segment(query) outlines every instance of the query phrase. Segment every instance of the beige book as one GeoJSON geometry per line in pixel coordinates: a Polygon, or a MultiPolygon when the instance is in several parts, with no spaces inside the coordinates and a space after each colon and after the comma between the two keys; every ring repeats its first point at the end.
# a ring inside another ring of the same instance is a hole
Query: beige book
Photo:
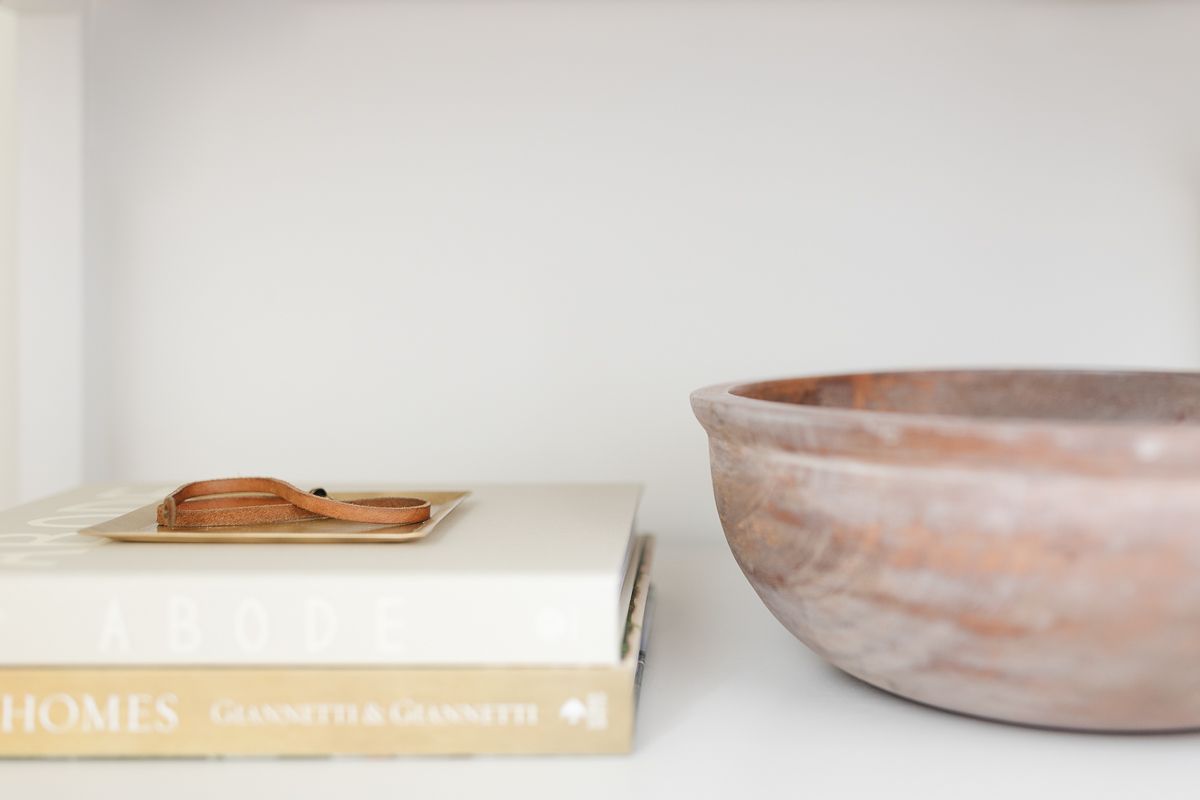
{"type": "Polygon", "coordinates": [[[21,668],[0,669],[0,757],[123,756],[290,756],[319,755],[619,753],[631,750],[647,625],[652,539],[638,537],[640,556],[620,662],[614,665],[590,667],[244,668],[201,667],[21,668]]]}
{"type": "MultiPolygon", "coordinates": [[[[239,544],[133,543],[79,534],[80,529],[142,535],[155,527],[154,507],[173,486],[89,486],[0,513],[0,666],[331,666],[612,666],[618,664],[631,587],[633,530],[640,491],[636,485],[476,485],[426,538],[404,543],[239,544]]],[[[304,522],[270,526],[278,535],[327,534],[324,523],[304,522]]],[[[442,497],[417,487],[354,487],[375,494],[442,497]]],[[[334,486],[326,486],[334,496],[353,496],[334,486]]]]}

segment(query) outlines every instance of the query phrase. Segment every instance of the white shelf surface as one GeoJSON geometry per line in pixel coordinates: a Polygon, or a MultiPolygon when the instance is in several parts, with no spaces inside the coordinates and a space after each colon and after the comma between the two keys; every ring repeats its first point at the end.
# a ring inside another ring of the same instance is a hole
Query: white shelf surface
{"type": "Polygon", "coordinates": [[[69,797],[182,798],[261,796],[314,797],[403,796],[423,798],[512,797],[528,798],[748,797],[752,796],[976,798],[997,797],[1195,797],[1200,779],[1200,734],[1122,736],[1052,732],[978,720],[937,711],[880,692],[831,669],[789,635],[757,600],[722,542],[710,537],[705,541],[660,540],[655,568],[657,607],[644,686],[635,754],[618,757],[155,761],[0,761],[0,785],[6,798],[69,797]]]}

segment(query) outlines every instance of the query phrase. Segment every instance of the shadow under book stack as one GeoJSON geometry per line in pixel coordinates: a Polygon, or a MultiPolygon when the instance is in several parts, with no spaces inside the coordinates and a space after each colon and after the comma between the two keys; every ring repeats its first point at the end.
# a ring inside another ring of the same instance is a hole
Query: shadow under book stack
{"type": "Polygon", "coordinates": [[[427,538],[403,544],[177,544],[117,542],[78,532],[98,524],[143,526],[170,487],[118,486],[84,488],[13,509],[0,517],[0,756],[161,756],[619,753],[631,750],[646,631],[652,539],[633,532],[639,488],[619,485],[476,487],[427,538]]]}

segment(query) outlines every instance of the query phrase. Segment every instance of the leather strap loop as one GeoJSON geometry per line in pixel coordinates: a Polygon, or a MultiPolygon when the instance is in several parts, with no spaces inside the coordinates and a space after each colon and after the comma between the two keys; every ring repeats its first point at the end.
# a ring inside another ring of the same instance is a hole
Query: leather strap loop
{"type": "Polygon", "coordinates": [[[181,528],[266,525],[326,518],[383,525],[405,525],[423,522],[430,518],[430,502],[418,498],[400,497],[383,497],[341,501],[301,490],[281,480],[257,477],[206,480],[185,484],[166,497],[157,509],[158,525],[171,528],[181,528]]]}

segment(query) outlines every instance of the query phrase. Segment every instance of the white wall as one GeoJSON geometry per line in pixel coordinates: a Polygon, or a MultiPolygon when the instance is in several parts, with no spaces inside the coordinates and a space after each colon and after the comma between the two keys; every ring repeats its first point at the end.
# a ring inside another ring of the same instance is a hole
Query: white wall
{"type": "Polygon", "coordinates": [[[0,8],[0,507],[5,507],[17,501],[19,494],[17,483],[19,474],[17,448],[18,424],[17,406],[18,324],[16,237],[17,202],[16,179],[16,15],[10,9],[0,8]]]}
{"type": "Polygon", "coordinates": [[[113,0],[92,5],[87,31],[87,474],[93,478],[179,479],[264,472],[304,481],[645,480],[644,527],[668,534],[716,535],[703,434],[687,408],[690,389],[725,379],[897,365],[1041,363],[1195,367],[1200,361],[1200,273],[1197,269],[1198,5],[1164,3],[558,2],[193,2],[113,0]]]}
{"type": "Polygon", "coordinates": [[[17,488],[21,500],[46,495],[78,484],[83,478],[84,418],[84,318],[82,242],[82,140],[83,130],[82,15],[65,2],[23,5],[15,30],[15,96],[17,112],[15,185],[18,196],[16,219],[17,373],[17,488]]]}

